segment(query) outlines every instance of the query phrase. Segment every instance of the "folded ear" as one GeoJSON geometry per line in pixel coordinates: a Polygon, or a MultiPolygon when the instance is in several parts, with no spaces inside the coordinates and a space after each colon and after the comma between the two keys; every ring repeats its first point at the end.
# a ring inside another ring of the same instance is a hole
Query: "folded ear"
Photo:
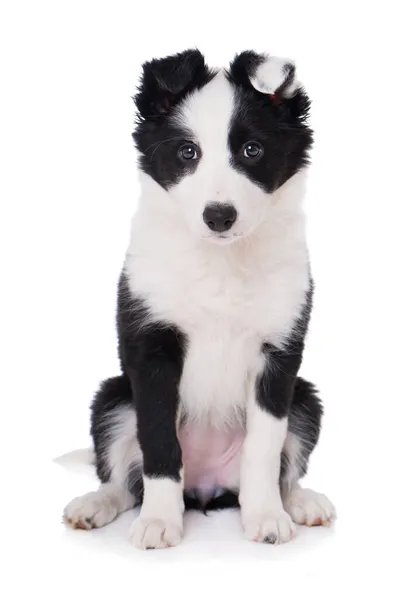
{"type": "Polygon", "coordinates": [[[296,69],[293,62],[287,59],[271,56],[265,56],[263,61],[257,67],[254,72],[250,77],[250,82],[255,89],[262,93],[276,95],[286,98],[292,97],[300,85],[296,78],[296,69]]]}
{"type": "Polygon", "coordinates": [[[245,51],[235,57],[230,66],[230,76],[235,83],[244,87],[266,95],[276,104],[283,103],[297,117],[306,116],[310,103],[297,77],[295,64],[292,60],[263,54],[258,54],[252,51],[245,51]]]}
{"type": "Polygon", "coordinates": [[[197,48],[163,58],[144,63],[142,76],[138,91],[134,99],[140,115],[145,119],[154,119],[167,114],[174,105],[192,90],[200,88],[212,78],[212,73],[205,64],[204,57],[197,48]]]}

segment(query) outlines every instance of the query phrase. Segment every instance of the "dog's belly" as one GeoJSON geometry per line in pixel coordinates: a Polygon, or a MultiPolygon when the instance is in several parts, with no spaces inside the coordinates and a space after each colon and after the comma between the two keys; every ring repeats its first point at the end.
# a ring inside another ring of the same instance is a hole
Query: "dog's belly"
{"type": "Polygon", "coordinates": [[[244,430],[239,426],[222,430],[214,427],[207,427],[191,424],[184,424],[178,430],[178,436],[182,451],[182,457],[184,468],[184,484],[185,490],[192,491],[202,504],[206,504],[209,500],[218,495],[222,489],[238,489],[239,485],[240,459],[241,450],[244,438],[244,430]]]}

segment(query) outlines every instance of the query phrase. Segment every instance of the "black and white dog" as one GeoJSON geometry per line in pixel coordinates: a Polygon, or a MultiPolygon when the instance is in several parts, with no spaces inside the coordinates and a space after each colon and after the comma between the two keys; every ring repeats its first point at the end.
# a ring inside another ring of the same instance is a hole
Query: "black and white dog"
{"type": "Polygon", "coordinates": [[[245,535],[249,540],[272,543],[288,542],[294,534],[294,523],[317,525],[331,523],[336,513],[326,496],[300,487],[298,480],[305,474],[309,457],[319,437],[322,408],[313,386],[298,376],[311,308],[313,291],[302,208],[312,132],[307,124],[310,102],[290,61],[248,51],[235,56],[228,70],[210,70],[199,50],[192,50],[144,64],[141,83],[135,99],[139,115],[134,138],[139,153],[142,192],[119,285],[117,318],[122,375],[104,381],[93,402],[91,431],[94,442],[97,472],[101,482],[99,489],[69,502],[63,517],[70,526],[88,529],[108,524],[120,513],[142,503],[141,511],[130,532],[133,543],[142,549],[176,546],[182,538],[182,518],[185,507],[208,509],[239,505],[245,535]]]}

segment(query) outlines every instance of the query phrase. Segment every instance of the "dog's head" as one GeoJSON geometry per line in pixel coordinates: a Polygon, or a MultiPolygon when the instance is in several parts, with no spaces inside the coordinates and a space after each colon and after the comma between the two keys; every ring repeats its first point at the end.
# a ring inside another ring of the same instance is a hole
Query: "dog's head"
{"type": "Polygon", "coordinates": [[[189,50],[179,54],[144,64],[141,83],[135,99],[139,115],[136,129],[133,135],[140,157],[140,168],[164,189],[166,202],[185,219],[188,226],[194,234],[218,243],[228,243],[248,235],[268,218],[268,213],[274,202],[274,194],[283,184],[308,163],[308,152],[312,143],[312,133],[307,123],[310,101],[296,78],[295,66],[289,61],[248,51],[235,56],[228,70],[210,70],[205,63],[203,55],[197,50],[189,50]]]}

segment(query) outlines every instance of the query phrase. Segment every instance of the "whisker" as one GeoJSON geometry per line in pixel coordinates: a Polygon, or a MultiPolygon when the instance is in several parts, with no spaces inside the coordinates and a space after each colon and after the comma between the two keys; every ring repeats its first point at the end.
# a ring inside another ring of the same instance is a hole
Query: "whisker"
{"type": "Polygon", "coordinates": [[[155,142],[149,145],[144,151],[145,152],[147,152],[149,149],[158,144],[160,144],[171,141],[178,139],[180,139],[181,138],[177,136],[175,137],[169,138],[160,142],[158,141],[155,142]]]}
{"type": "Polygon", "coordinates": [[[152,161],[155,153],[162,145],[168,142],[182,139],[178,136],[176,136],[167,139],[160,142],[156,142],[148,146],[144,151],[145,152],[149,151],[154,145],[155,147],[150,158],[150,162],[152,161]]]}

